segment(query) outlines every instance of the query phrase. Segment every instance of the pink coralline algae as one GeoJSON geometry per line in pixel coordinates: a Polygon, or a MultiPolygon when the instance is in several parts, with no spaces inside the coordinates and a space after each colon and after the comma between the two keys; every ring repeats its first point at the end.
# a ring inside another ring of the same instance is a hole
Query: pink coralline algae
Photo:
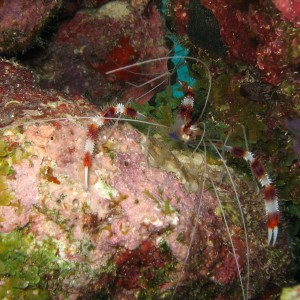
{"type": "Polygon", "coordinates": [[[38,0],[34,2],[24,0],[14,1],[4,0],[0,2],[0,54],[12,54],[26,50],[35,44],[38,38],[38,35],[44,27],[46,23],[59,9],[61,7],[62,1],[53,0],[47,1],[38,0]]]}
{"type": "Polygon", "coordinates": [[[225,0],[219,1],[209,1],[203,1],[203,5],[212,10],[219,23],[222,39],[228,48],[229,54],[229,60],[241,59],[248,63],[254,64],[260,69],[263,80],[269,84],[276,85],[282,81],[289,66],[289,52],[292,46],[289,34],[292,30],[292,26],[286,23],[279,18],[274,7],[265,1],[259,4],[255,4],[247,6],[244,4],[225,0]]]}
{"type": "MultiPolygon", "coordinates": [[[[142,14],[138,9],[125,2],[119,1],[111,1],[98,8],[91,8],[78,11],[71,20],[67,21],[61,25],[54,40],[38,60],[33,62],[36,70],[39,74],[40,84],[43,88],[53,88],[73,94],[85,95],[94,103],[98,104],[113,101],[121,88],[128,87],[122,96],[137,98],[137,91],[132,86],[141,84],[140,77],[136,73],[150,74],[155,73],[163,73],[167,71],[165,63],[159,63],[155,69],[140,68],[119,72],[108,76],[105,72],[139,61],[159,57],[166,55],[167,51],[164,45],[164,40],[162,28],[162,20],[158,10],[153,4],[149,5],[142,14]]],[[[148,100],[154,94],[149,93],[148,100]]],[[[146,91],[139,90],[139,95],[146,91]]]]}
{"type": "MultiPolygon", "coordinates": [[[[257,67],[260,71],[262,80],[274,86],[279,84],[287,77],[287,73],[292,75],[299,62],[299,29],[297,24],[299,23],[299,5],[294,1],[272,1],[265,0],[252,3],[246,3],[241,1],[221,0],[203,0],[198,7],[200,13],[202,6],[202,14],[205,19],[204,7],[211,10],[218,23],[221,37],[222,40],[227,49],[227,59],[229,63],[242,61],[257,67]],[[284,20],[281,19],[276,7],[279,9],[284,17],[284,20]],[[285,20],[287,20],[295,23],[293,25],[285,20]]],[[[201,36],[203,31],[207,30],[205,22],[200,20],[194,24],[188,21],[191,17],[191,14],[195,15],[195,20],[197,20],[197,11],[189,11],[189,1],[174,0],[169,2],[169,7],[170,13],[173,17],[174,31],[180,36],[193,40],[190,36],[201,36]]]]}
{"type": "Polygon", "coordinates": [[[300,2],[296,0],[273,0],[273,2],[276,7],[281,13],[282,17],[291,22],[293,22],[295,27],[300,27],[300,2]]]}
{"type": "MultiPolygon", "coordinates": [[[[0,143],[0,232],[8,248],[13,242],[13,236],[23,237],[29,245],[22,257],[22,269],[14,272],[2,268],[0,276],[0,296],[3,290],[14,292],[10,285],[24,267],[33,269],[35,293],[41,288],[46,289],[51,299],[84,299],[99,297],[124,299],[172,297],[181,298],[204,294],[209,299],[220,297],[243,297],[236,265],[237,259],[242,275],[242,280],[245,288],[247,273],[247,252],[244,234],[236,204],[232,202],[233,194],[232,185],[224,177],[223,168],[207,164],[200,152],[192,156],[189,151],[168,148],[155,138],[145,136],[128,124],[101,129],[89,177],[89,191],[84,188],[84,169],[82,163],[87,126],[92,120],[77,118],[96,114],[98,109],[86,102],[81,98],[76,101],[61,93],[39,90],[31,80],[31,73],[22,67],[7,61],[0,61],[0,86],[1,90],[0,101],[1,138],[0,143]],[[216,189],[222,201],[236,255],[235,260],[216,195],[208,179],[203,187],[203,181],[207,176],[215,180],[216,189]],[[46,121],[50,118],[61,118],[64,113],[65,119],[46,121]],[[37,251],[43,251],[48,255],[36,256],[37,251]],[[22,91],[25,97],[15,98],[22,91]],[[50,259],[40,264],[41,259],[50,259]]],[[[284,244],[284,232],[280,232],[281,240],[277,248],[267,248],[266,243],[266,225],[262,197],[258,197],[253,184],[246,182],[243,175],[232,175],[240,195],[240,200],[246,214],[250,257],[250,283],[249,298],[260,294],[270,280],[279,284],[285,277],[289,259],[284,244]]],[[[18,253],[23,253],[22,246],[18,244],[18,253]]]]}

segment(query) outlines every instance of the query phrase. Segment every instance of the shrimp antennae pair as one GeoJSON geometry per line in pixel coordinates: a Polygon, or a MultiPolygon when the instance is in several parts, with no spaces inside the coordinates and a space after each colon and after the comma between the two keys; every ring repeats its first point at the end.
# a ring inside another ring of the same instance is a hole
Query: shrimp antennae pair
{"type": "MultiPolygon", "coordinates": [[[[188,59],[202,64],[205,68],[209,83],[207,94],[203,108],[196,122],[193,122],[191,118],[191,113],[194,102],[194,94],[192,88],[181,83],[180,83],[185,91],[185,95],[179,108],[179,112],[177,115],[177,120],[173,127],[174,131],[170,135],[172,138],[186,140],[182,137],[188,132],[183,132],[191,130],[191,134],[194,137],[201,134],[201,138],[196,147],[193,153],[197,151],[205,137],[205,131],[199,130],[194,126],[202,119],[207,106],[210,94],[212,81],[210,72],[206,64],[202,61],[196,58],[187,56],[175,56],[171,58],[184,59],[188,59]]],[[[249,243],[248,241],[246,224],[236,187],[225,161],[221,154],[213,143],[208,139],[209,142],[216,151],[226,169],[229,178],[234,190],[235,196],[242,219],[242,222],[245,236],[246,252],[246,266],[247,270],[246,281],[246,292],[241,275],[241,270],[238,261],[236,250],[232,240],[224,210],[219,196],[214,183],[210,175],[209,176],[209,181],[211,182],[217,198],[226,227],[234,257],[241,286],[243,299],[248,299],[248,294],[250,282],[249,274],[250,270],[249,243]]],[[[196,224],[195,224],[190,235],[190,241],[186,256],[184,260],[181,275],[174,288],[171,299],[173,299],[176,293],[180,280],[183,275],[184,268],[187,263],[196,232],[196,224]]],[[[130,65],[112,70],[106,73],[110,74],[144,64],[160,61],[169,60],[171,57],[162,57],[160,58],[152,59],[130,65]]],[[[197,220],[200,216],[201,205],[205,181],[205,178],[202,183],[202,191],[198,205],[196,215],[197,220]]],[[[160,75],[151,80],[151,82],[162,77],[162,75],[160,75]]],[[[206,157],[206,147],[204,142],[204,154],[206,157]]]]}

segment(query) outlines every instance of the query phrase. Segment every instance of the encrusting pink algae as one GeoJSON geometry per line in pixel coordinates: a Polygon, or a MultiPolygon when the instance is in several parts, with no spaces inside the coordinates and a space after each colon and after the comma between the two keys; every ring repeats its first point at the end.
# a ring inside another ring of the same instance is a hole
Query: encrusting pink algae
{"type": "Polygon", "coordinates": [[[105,297],[115,299],[179,299],[185,296],[191,299],[243,299],[243,291],[252,297],[259,295],[271,279],[279,284],[284,281],[288,270],[289,252],[285,245],[285,236],[281,230],[278,247],[266,246],[266,225],[262,196],[255,192],[254,184],[241,174],[232,175],[239,193],[247,225],[249,250],[246,246],[245,235],[234,197],[233,187],[227,178],[225,170],[217,163],[209,165],[203,153],[196,153],[193,158],[190,151],[167,148],[158,136],[145,136],[129,124],[125,123],[109,126],[101,130],[90,170],[89,189],[84,188],[84,169],[82,163],[87,126],[92,120],[77,117],[95,116],[99,110],[81,98],[74,102],[71,97],[59,92],[42,90],[36,87],[31,73],[27,69],[9,61],[0,60],[0,97],[1,112],[0,173],[0,229],[1,233],[0,250],[0,297],[11,299],[88,299],[105,297]],[[221,199],[234,249],[230,243],[216,193],[221,199]],[[249,291],[247,287],[247,255],[249,255],[249,291]],[[237,261],[241,272],[242,288],[237,268],[237,261]],[[215,189],[209,178],[214,180],[215,189]]]}
{"type": "MultiPolygon", "coordinates": [[[[299,79],[300,1],[284,0],[240,1],[226,0],[117,0],[11,1],[0,1],[0,53],[7,59],[0,59],[0,300],[83,299],[277,299],[282,288],[299,281],[299,169],[299,79]],[[151,124],[138,124],[133,121],[112,121],[101,129],[88,168],[88,179],[85,183],[84,160],[88,129],[104,103],[111,106],[116,98],[119,103],[134,106],[151,124]],[[203,135],[196,151],[193,144],[170,140],[169,129],[179,119],[174,120],[185,84],[195,93],[194,118],[198,118],[195,124],[203,135]],[[279,199],[280,219],[278,237],[274,246],[267,246],[267,218],[265,214],[264,193],[253,181],[259,170],[266,174],[273,187],[267,194],[279,199]],[[248,163],[218,152],[213,146],[221,147],[247,147],[262,164],[251,173],[248,163]],[[110,70],[136,63],[134,67],[107,74],[110,70]],[[200,113],[206,96],[206,113],[200,113]],[[32,71],[20,65],[16,61],[30,67],[32,71]]],[[[299,286],[283,290],[281,299],[297,298],[299,286]]]]}
{"type": "Polygon", "coordinates": [[[34,2],[24,0],[14,1],[2,0],[0,3],[0,55],[15,54],[20,51],[23,51],[31,47],[33,44],[41,42],[39,35],[53,17],[60,9],[62,7],[63,1],[59,0],[54,0],[44,1],[38,0],[34,2]]]}

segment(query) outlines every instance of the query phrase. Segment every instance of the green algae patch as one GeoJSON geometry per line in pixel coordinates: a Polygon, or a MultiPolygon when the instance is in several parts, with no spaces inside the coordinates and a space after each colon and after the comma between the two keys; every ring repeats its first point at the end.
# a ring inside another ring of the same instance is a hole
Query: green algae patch
{"type": "Polygon", "coordinates": [[[3,299],[12,300],[16,299],[29,300],[45,300],[50,299],[47,291],[38,289],[28,288],[20,288],[21,280],[13,278],[8,278],[4,280],[0,288],[0,298],[3,299]]]}
{"type": "MultiPolygon", "coordinates": [[[[8,187],[5,181],[6,176],[1,176],[0,174],[0,206],[5,206],[10,205],[11,202],[14,198],[10,192],[9,193],[8,187]]],[[[0,218],[0,222],[4,220],[4,218],[0,218]]],[[[9,174],[9,171],[8,172],[9,174]]]]}
{"type": "Polygon", "coordinates": [[[3,157],[7,156],[8,152],[6,143],[4,141],[0,140],[0,157],[3,157]]]}
{"type": "MultiPolygon", "coordinates": [[[[231,202],[227,201],[229,202],[222,203],[222,205],[226,218],[235,225],[237,226],[241,226],[239,225],[242,224],[242,218],[241,213],[237,205],[238,204],[233,201],[231,202]]],[[[219,206],[217,209],[217,215],[221,217],[222,215],[221,209],[219,206]]]]}
{"type": "MultiPolygon", "coordinates": [[[[29,155],[20,144],[15,142],[11,143],[0,139],[0,206],[7,206],[11,205],[11,201],[15,199],[9,190],[6,180],[7,182],[8,177],[14,174],[13,164],[19,164],[25,159],[29,157],[29,155]]],[[[0,222],[3,222],[6,218],[0,217],[0,222]]]]}
{"type": "Polygon", "coordinates": [[[165,90],[160,92],[156,94],[155,100],[153,104],[146,103],[144,104],[139,104],[132,102],[131,106],[142,114],[147,116],[147,121],[153,122],[153,124],[158,123],[156,124],[167,126],[167,128],[163,128],[154,126],[150,126],[150,128],[148,124],[137,123],[133,122],[132,125],[140,131],[146,135],[152,135],[156,132],[159,132],[162,137],[167,141],[170,139],[168,135],[170,128],[174,122],[177,112],[177,108],[180,104],[181,100],[173,96],[172,86],[168,86],[165,90]],[[151,129],[149,132],[149,128],[151,129]]]}
{"type": "Polygon", "coordinates": [[[6,160],[0,160],[0,177],[1,175],[4,176],[10,175],[9,174],[11,170],[11,168],[9,164],[6,160]]]}
{"type": "Polygon", "coordinates": [[[158,190],[158,197],[156,197],[153,195],[147,190],[144,191],[145,196],[146,196],[152,200],[163,213],[165,215],[169,215],[174,213],[175,211],[175,210],[171,205],[171,199],[169,198],[164,198],[163,195],[163,191],[159,189],[158,190]]]}
{"type": "Polygon", "coordinates": [[[59,273],[62,271],[57,261],[58,260],[56,256],[57,247],[50,239],[37,242],[32,234],[26,234],[26,229],[22,230],[17,230],[0,235],[0,279],[2,283],[0,286],[0,299],[50,299],[48,292],[46,290],[47,283],[42,279],[51,276],[55,272],[59,273]]]}
{"type": "Polygon", "coordinates": [[[24,149],[20,148],[21,147],[17,147],[13,149],[10,155],[10,157],[12,164],[19,164],[25,159],[29,157],[29,153],[25,152],[24,149]]]}
{"type": "Polygon", "coordinates": [[[280,298],[280,300],[296,300],[300,298],[300,285],[297,285],[293,287],[283,288],[280,298]]]}
{"type": "MultiPolygon", "coordinates": [[[[63,299],[67,299],[70,291],[64,291],[63,284],[72,285],[79,280],[81,276],[93,280],[93,278],[101,278],[101,276],[110,276],[111,268],[109,262],[100,267],[94,268],[90,266],[89,262],[80,262],[70,261],[60,255],[60,250],[65,251],[61,244],[51,238],[37,239],[30,231],[27,225],[24,228],[7,233],[0,234],[0,299],[25,299],[32,300],[36,299],[43,300],[56,298],[59,294],[63,299]]],[[[84,245],[82,243],[79,250],[83,256],[93,250],[94,246],[90,243],[84,245]]]]}
{"type": "Polygon", "coordinates": [[[10,204],[13,199],[13,197],[8,190],[5,190],[0,192],[0,206],[6,206],[10,205],[10,204]]]}
{"type": "Polygon", "coordinates": [[[1,171],[1,166],[3,163],[3,161],[7,162],[10,166],[14,164],[18,164],[22,162],[24,158],[25,159],[29,157],[29,152],[28,154],[25,150],[26,146],[26,141],[22,141],[21,143],[17,142],[5,142],[4,140],[0,140],[0,173],[1,171]]]}

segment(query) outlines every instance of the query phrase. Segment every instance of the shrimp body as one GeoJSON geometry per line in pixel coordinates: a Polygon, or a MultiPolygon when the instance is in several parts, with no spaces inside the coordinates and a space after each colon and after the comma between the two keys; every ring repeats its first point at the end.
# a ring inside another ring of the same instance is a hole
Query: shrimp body
{"type": "MultiPolygon", "coordinates": [[[[276,188],[272,183],[266,169],[259,159],[255,158],[254,154],[251,152],[238,147],[232,147],[225,145],[221,145],[223,149],[230,153],[235,157],[242,158],[249,163],[251,170],[264,189],[265,209],[266,209],[268,232],[268,237],[267,241],[269,246],[273,239],[272,245],[274,246],[276,242],[278,234],[279,214],[279,206],[276,188]]],[[[195,99],[194,98],[194,93],[191,87],[184,84],[182,84],[185,94],[178,109],[176,120],[173,127],[173,131],[170,133],[170,137],[188,143],[203,135],[203,130],[198,127],[197,122],[193,121],[192,112],[195,99]]]]}
{"type": "MultiPolygon", "coordinates": [[[[264,220],[251,202],[256,196],[255,187],[251,182],[243,194],[244,183],[238,173],[232,176],[227,172],[224,180],[219,184],[218,177],[224,177],[224,168],[209,164],[204,147],[212,142],[211,146],[223,149],[235,156],[248,162],[252,171],[263,187],[268,221],[268,244],[275,244],[278,237],[279,213],[276,189],[261,162],[249,151],[210,140],[204,124],[192,116],[196,99],[193,87],[180,83],[185,94],[176,110],[173,125],[167,127],[170,137],[190,146],[195,144],[202,148],[193,155],[187,150],[165,147],[156,136],[144,136],[127,125],[110,128],[106,128],[111,122],[128,120],[132,123],[139,122],[155,127],[162,126],[126,104],[111,105],[95,115],[95,107],[91,107],[82,99],[75,102],[60,97],[50,102],[48,98],[34,110],[26,110],[27,114],[43,114],[36,119],[27,116],[5,129],[2,138],[10,150],[2,152],[2,158],[14,169],[15,175],[6,177],[9,190],[22,194],[24,187],[15,180],[28,180],[34,188],[30,190],[30,197],[17,196],[11,206],[0,206],[2,211],[14,214],[3,213],[2,231],[12,225],[10,220],[14,218],[27,234],[32,227],[36,235],[43,237],[48,236],[58,241],[58,256],[65,260],[76,261],[74,254],[85,254],[79,260],[91,268],[95,266],[100,273],[86,273],[86,267],[74,271],[83,273],[98,282],[103,274],[99,266],[105,263],[103,258],[108,257],[117,262],[118,269],[112,268],[114,283],[108,289],[112,295],[122,288],[120,278],[132,284],[131,272],[136,278],[136,287],[132,294],[145,289],[145,280],[142,287],[138,285],[143,277],[141,270],[163,269],[165,276],[166,297],[172,296],[181,297],[183,292],[189,293],[191,281],[196,285],[205,276],[205,282],[214,286],[214,295],[218,295],[222,285],[225,293],[239,282],[237,297],[247,299],[256,295],[255,280],[251,281],[251,290],[249,286],[249,274],[263,282],[270,280],[266,273],[274,277],[283,268],[279,265],[276,272],[274,267],[282,254],[280,246],[271,250],[265,249],[264,232],[257,234],[255,230],[264,220]],[[95,145],[102,132],[112,143],[96,154],[95,145]],[[240,221],[245,210],[254,225],[247,232],[240,221]],[[75,251],[74,241],[79,245],[78,240],[92,242],[94,246],[75,251]],[[162,261],[156,254],[162,243],[172,251],[163,251],[162,261]],[[238,211],[238,197],[231,197],[239,189],[243,210],[238,211]],[[15,209],[15,205],[24,206],[23,211],[15,209]],[[12,163],[21,155],[21,163],[12,163]],[[88,181],[91,174],[93,174],[93,185],[88,181]],[[53,119],[45,117],[53,111],[53,119]],[[141,262],[150,262],[141,269],[141,262]],[[254,268],[250,271],[249,259],[254,268]],[[172,258],[176,257],[176,268],[172,258]],[[28,205],[28,198],[34,202],[28,205]],[[181,156],[175,156],[176,150],[181,156]],[[233,178],[234,184],[228,181],[233,178]],[[97,263],[90,265],[95,259],[97,263]],[[140,255],[140,260],[135,259],[140,255]]],[[[5,113],[16,106],[16,102],[8,102],[4,108],[5,113]]],[[[164,297],[163,293],[155,294],[153,298],[164,297]]],[[[78,289],[84,289],[77,280],[78,289]]],[[[125,295],[129,294],[125,284],[125,295]]]]}

